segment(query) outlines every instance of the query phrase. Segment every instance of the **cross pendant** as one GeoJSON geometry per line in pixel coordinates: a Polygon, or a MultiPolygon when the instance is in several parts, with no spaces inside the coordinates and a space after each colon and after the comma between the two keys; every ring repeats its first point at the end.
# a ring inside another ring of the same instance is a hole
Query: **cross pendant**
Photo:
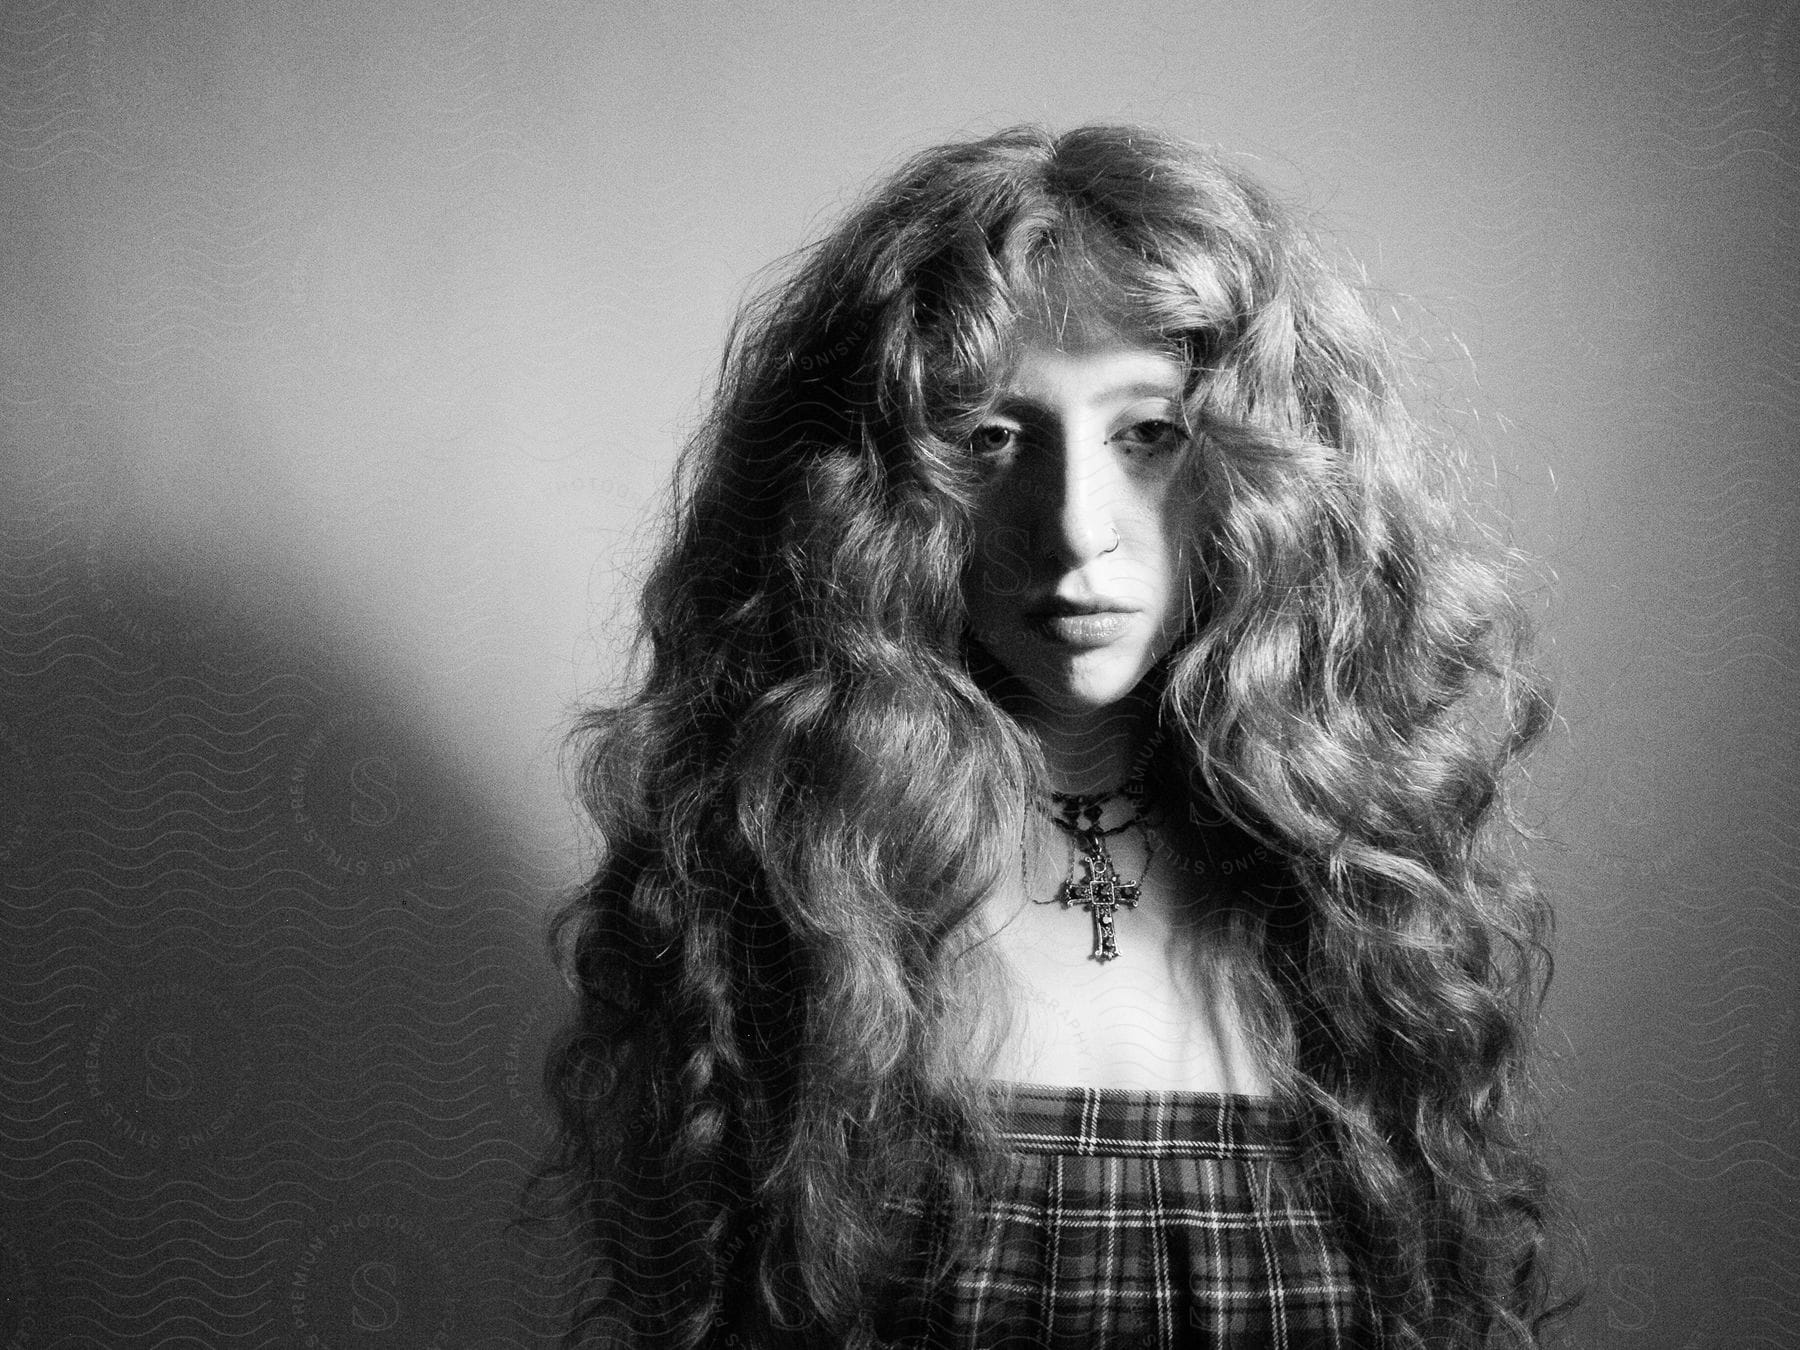
{"type": "Polygon", "coordinates": [[[1114,917],[1118,904],[1133,908],[1138,902],[1141,888],[1138,883],[1122,881],[1103,844],[1094,836],[1083,838],[1083,858],[1088,870],[1087,878],[1080,882],[1069,881],[1065,886],[1065,904],[1079,904],[1090,912],[1093,921],[1095,944],[1091,957],[1104,963],[1118,955],[1115,939],[1114,917]]]}

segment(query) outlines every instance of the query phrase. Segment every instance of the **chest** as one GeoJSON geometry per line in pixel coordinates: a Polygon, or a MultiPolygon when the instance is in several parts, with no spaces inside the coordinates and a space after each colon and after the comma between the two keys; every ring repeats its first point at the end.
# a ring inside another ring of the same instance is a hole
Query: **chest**
{"type": "Polygon", "coordinates": [[[1177,870],[1148,866],[1127,847],[1119,860],[1121,874],[1138,882],[1137,905],[1118,904],[1108,916],[1105,896],[1077,892],[1073,903],[1065,899],[1068,871],[1054,856],[1021,876],[1020,884],[991,896],[984,915],[994,954],[1006,975],[1006,1035],[996,1075],[1022,1082],[1086,1087],[1263,1094],[1268,1087],[1231,993],[1209,917],[1220,896],[1177,870]],[[1117,956],[1098,960],[1109,919],[1117,956]]]}

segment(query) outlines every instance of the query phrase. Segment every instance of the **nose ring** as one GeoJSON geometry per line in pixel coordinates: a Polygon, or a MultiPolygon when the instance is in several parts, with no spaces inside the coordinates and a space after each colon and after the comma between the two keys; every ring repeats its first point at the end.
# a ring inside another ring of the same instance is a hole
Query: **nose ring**
{"type": "Polygon", "coordinates": [[[1102,555],[1108,554],[1115,550],[1119,545],[1121,541],[1121,537],[1115,525],[1111,527],[1113,535],[1112,542],[1104,549],[1100,551],[1102,555]]]}

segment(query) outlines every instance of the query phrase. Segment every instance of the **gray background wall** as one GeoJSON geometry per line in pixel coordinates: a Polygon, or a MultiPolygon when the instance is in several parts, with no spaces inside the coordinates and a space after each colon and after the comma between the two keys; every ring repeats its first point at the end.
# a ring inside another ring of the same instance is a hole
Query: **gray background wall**
{"type": "Polygon", "coordinates": [[[1795,445],[1800,9],[1791,1],[1439,5],[1403,0],[1294,4],[241,4],[14,0],[0,14],[0,852],[6,896],[0,915],[0,1346],[538,1345],[551,1317],[555,1256],[505,1224],[542,1127],[534,1064],[559,999],[539,949],[548,899],[580,871],[581,841],[558,779],[556,740],[574,703],[616,669],[616,619],[671,457],[751,273],[794,246],[900,154],[947,135],[1025,120],[1141,119],[1236,149],[1335,225],[1437,354],[1438,397],[1556,579],[1546,618],[1566,721],[1535,773],[1540,865],[1560,904],[1558,1123],[1594,1238],[1596,1289],[1579,1334],[1591,1346],[1785,1346],[1800,1315],[1796,952],[1795,445]]]}

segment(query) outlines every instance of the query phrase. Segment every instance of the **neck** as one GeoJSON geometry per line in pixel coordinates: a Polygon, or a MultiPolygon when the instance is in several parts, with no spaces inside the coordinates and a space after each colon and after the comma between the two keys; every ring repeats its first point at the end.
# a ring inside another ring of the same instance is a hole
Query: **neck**
{"type": "Polygon", "coordinates": [[[1049,773],[1050,786],[1054,792],[1078,795],[1093,795],[1115,791],[1142,767],[1137,760],[1154,727],[1154,708],[1145,700],[1135,695],[1107,708],[1074,710],[1039,706],[1029,717],[1029,724],[1037,736],[1049,773]]]}

